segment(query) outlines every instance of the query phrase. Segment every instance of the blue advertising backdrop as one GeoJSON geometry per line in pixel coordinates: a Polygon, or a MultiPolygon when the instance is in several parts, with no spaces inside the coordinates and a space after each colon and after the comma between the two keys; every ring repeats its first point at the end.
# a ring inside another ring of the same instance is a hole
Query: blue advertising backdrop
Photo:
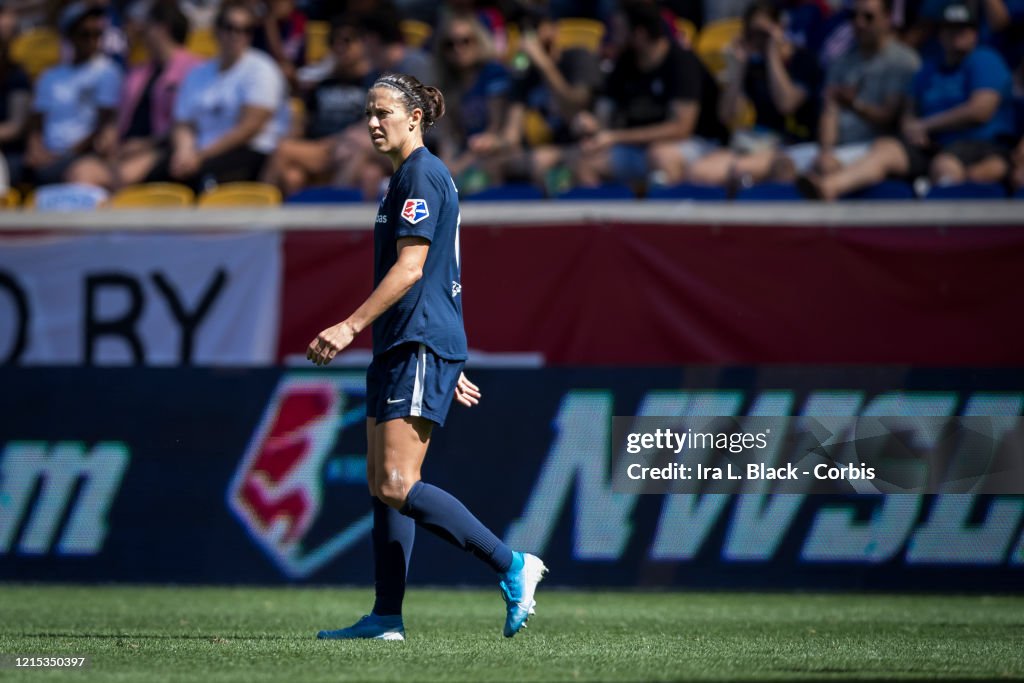
{"type": "MultiPolygon", "coordinates": [[[[1020,415],[1024,406],[1024,370],[806,367],[480,370],[472,374],[486,395],[473,411],[454,406],[447,426],[435,433],[423,478],[452,491],[512,545],[541,553],[551,570],[550,583],[570,586],[979,590],[1024,589],[1024,496],[833,496],[771,495],[753,483],[726,495],[636,495],[613,493],[609,478],[611,417],[626,415],[1020,415]]],[[[231,369],[1,369],[0,376],[0,580],[244,583],[372,583],[369,504],[364,471],[364,374],[352,370],[231,369]]],[[[409,579],[420,584],[489,584],[494,580],[482,564],[420,531],[409,579]]]]}

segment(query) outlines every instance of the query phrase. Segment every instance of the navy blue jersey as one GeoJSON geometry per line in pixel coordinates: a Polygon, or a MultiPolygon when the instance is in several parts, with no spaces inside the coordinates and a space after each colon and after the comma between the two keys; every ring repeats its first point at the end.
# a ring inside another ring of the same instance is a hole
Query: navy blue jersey
{"type": "Polygon", "coordinates": [[[448,170],[441,161],[424,147],[419,147],[403,162],[391,179],[388,190],[379,206],[375,227],[375,253],[374,286],[378,285],[397,260],[397,239],[404,237],[421,237],[430,241],[422,278],[392,307],[373,323],[373,349],[376,356],[400,344],[413,341],[424,343],[440,357],[450,360],[466,360],[467,346],[463,323],[460,266],[459,228],[460,220],[457,190],[448,170]]]}

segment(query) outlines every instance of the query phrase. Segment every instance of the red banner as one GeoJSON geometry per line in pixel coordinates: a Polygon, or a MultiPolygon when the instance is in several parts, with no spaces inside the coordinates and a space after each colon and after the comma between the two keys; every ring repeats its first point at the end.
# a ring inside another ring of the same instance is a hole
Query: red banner
{"type": "MultiPolygon", "coordinates": [[[[483,352],[540,352],[548,364],[676,365],[686,363],[841,363],[987,366],[1024,364],[1024,226],[969,228],[694,226],[644,224],[598,224],[515,227],[465,227],[462,232],[463,292],[469,347],[483,352]]],[[[291,231],[285,234],[285,265],[280,357],[301,353],[317,332],[347,315],[365,299],[372,286],[372,235],[368,232],[291,231]]],[[[368,349],[370,336],[364,333],[355,346],[368,349]]]]}

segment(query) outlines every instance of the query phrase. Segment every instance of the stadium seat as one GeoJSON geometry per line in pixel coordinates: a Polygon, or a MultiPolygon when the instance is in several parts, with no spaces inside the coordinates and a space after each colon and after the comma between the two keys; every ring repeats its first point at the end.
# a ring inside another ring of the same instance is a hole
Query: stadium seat
{"type": "Polygon", "coordinates": [[[586,18],[564,18],[557,21],[556,28],[556,42],[561,49],[582,48],[596,53],[600,48],[605,32],[605,25],[598,20],[586,18]]]}
{"type": "Polygon", "coordinates": [[[186,48],[191,52],[203,58],[212,58],[217,55],[219,49],[213,29],[209,28],[199,28],[189,32],[186,41],[186,48]]]}
{"type": "Polygon", "coordinates": [[[914,200],[916,197],[912,187],[908,183],[894,180],[888,180],[846,195],[841,198],[844,200],[869,200],[873,201],[886,200],[914,200]]]}
{"type": "Polygon", "coordinates": [[[657,185],[650,188],[647,195],[647,199],[670,199],[712,201],[721,201],[727,199],[727,193],[724,187],[689,183],[682,183],[677,185],[663,186],[657,185]]]}
{"type": "Polygon", "coordinates": [[[686,45],[692,48],[694,46],[698,31],[693,22],[684,18],[676,18],[674,23],[676,32],[681,42],[686,45]]]}
{"type": "Polygon", "coordinates": [[[103,206],[109,198],[109,193],[102,188],[92,185],[73,183],[59,183],[43,186],[28,195],[25,201],[25,207],[40,211],[66,212],[89,211],[103,206]]]}
{"type": "Polygon", "coordinates": [[[553,141],[553,132],[547,121],[541,113],[535,109],[530,108],[525,110],[523,120],[523,133],[526,143],[531,147],[537,147],[549,144],[553,141]]]}
{"type": "Polygon", "coordinates": [[[467,201],[528,201],[545,199],[541,189],[528,183],[516,183],[494,186],[463,198],[467,201]]]}
{"type": "Polygon", "coordinates": [[[361,202],[363,198],[360,190],[352,187],[334,186],[318,186],[304,189],[285,198],[285,204],[324,204],[361,202]]]}
{"type": "Polygon", "coordinates": [[[129,50],[127,60],[129,67],[141,66],[150,60],[150,56],[149,51],[143,40],[136,40],[129,43],[129,50]]]}
{"type": "Polygon", "coordinates": [[[727,122],[731,132],[752,129],[756,123],[756,111],[749,99],[741,96],[738,108],[732,121],[727,122]]]}
{"type": "Polygon", "coordinates": [[[803,197],[794,185],[790,183],[780,183],[768,182],[741,189],[736,196],[736,201],[804,201],[803,197]]]}
{"type": "Polygon", "coordinates": [[[587,201],[600,200],[627,200],[636,199],[636,195],[628,185],[611,183],[595,187],[576,187],[572,188],[567,191],[557,195],[556,199],[578,201],[583,200],[587,201]]]}
{"type": "Polygon", "coordinates": [[[49,28],[40,27],[28,30],[14,38],[10,48],[10,53],[12,61],[22,66],[30,78],[34,80],[45,70],[59,63],[61,50],[60,37],[57,32],[49,28]]]}
{"type": "Polygon", "coordinates": [[[424,48],[432,35],[433,29],[429,23],[410,19],[406,19],[399,22],[399,27],[404,39],[405,44],[414,48],[424,48]]]}
{"type": "Polygon", "coordinates": [[[506,42],[503,53],[499,52],[503,57],[503,61],[511,65],[515,65],[520,49],[520,44],[521,36],[518,24],[513,23],[506,26],[506,42]]]}
{"type": "Polygon", "coordinates": [[[281,193],[277,187],[268,184],[256,182],[232,182],[219,185],[199,196],[198,206],[202,208],[270,207],[280,205],[282,201],[281,193]]]}
{"type": "Polygon", "coordinates": [[[964,183],[964,184],[940,186],[931,186],[924,198],[928,200],[952,200],[956,199],[971,200],[998,200],[1007,198],[1005,187],[999,184],[973,183],[964,183]]]}
{"type": "Polygon", "coordinates": [[[184,185],[175,183],[147,183],[126,187],[115,193],[108,206],[117,209],[142,208],[185,208],[193,206],[195,201],[195,195],[192,189],[184,185]]]}
{"type": "Polygon", "coordinates": [[[0,208],[9,209],[18,208],[21,204],[22,199],[21,194],[16,188],[9,188],[6,193],[0,196],[0,208]]]}
{"type": "Polygon", "coordinates": [[[719,76],[724,73],[727,61],[726,53],[730,45],[742,31],[742,20],[738,18],[726,18],[709,23],[698,33],[694,49],[697,55],[714,75],[719,76]]]}
{"type": "Polygon", "coordinates": [[[306,23],[305,32],[305,60],[307,64],[313,64],[320,61],[328,54],[330,43],[330,23],[325,21],[310,21],[306,23]]]}

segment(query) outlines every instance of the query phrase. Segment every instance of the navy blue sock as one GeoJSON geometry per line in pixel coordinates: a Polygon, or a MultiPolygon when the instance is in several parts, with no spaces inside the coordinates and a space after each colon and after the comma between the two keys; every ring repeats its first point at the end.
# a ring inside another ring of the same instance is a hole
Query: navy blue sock
{"type": "Polygon", "coordinates": [[[458,500],[442,489],[420,481],[411,487],[401,513],[413,519],[420,525],[459,548],[470,551],[497,572],[505,573],[512,564],[512,551],[488,529],[458,500]]]}
{"type": "Polygon", "coordinates": [[[406,584],[406,580],[415,534],[415,522],[376,498],[373,498],[373,521],[372,536],[375,566],[375,602],[373,613],[380,615],[401,615],[406,584]]]}

